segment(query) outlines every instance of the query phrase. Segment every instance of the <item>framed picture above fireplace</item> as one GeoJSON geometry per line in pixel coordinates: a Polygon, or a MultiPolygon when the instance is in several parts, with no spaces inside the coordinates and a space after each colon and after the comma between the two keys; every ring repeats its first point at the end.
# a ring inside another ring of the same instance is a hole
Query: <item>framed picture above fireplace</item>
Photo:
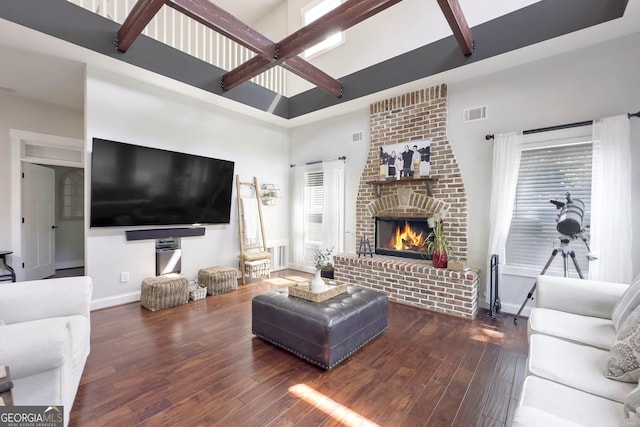
{"type": "Polygon", "coordinates": [[[408,179],[429,176],[430,170],[430,151],[431,139],[424,139],[426,140],[412,141],[401,143],[380,146],[380,175],[381,179],[408,179]]]}

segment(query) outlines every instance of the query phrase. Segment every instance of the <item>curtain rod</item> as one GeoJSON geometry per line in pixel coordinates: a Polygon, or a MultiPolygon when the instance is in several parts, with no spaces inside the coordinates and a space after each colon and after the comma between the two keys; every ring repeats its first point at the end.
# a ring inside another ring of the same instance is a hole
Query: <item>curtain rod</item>
{"type": "Polygon", "coordinates": [[[342,156],[335,159],[331,159],[314,161],[300,164],[291,164],[290,166],[291,168],[299,166],[311,165],[321,163],[325,161],[340,160],[346,161],[346,156],[342,156]]]}
{"type": "MultiPolygon", "coordinates": [[[[577,127],[586,126],[593,124],[593,120],[572,123],[541,128],[523,131],[524,135],[544,132],[565,129],[577,127]]],[[[640,118],[640,111],[634,113],[628,113],[627,115],[629,119],[632,117],[636,117],[640,118]]],[[[494,139],[494,134],[487,134],[485,137],[486,140],[490,140],[494,139]]]]}

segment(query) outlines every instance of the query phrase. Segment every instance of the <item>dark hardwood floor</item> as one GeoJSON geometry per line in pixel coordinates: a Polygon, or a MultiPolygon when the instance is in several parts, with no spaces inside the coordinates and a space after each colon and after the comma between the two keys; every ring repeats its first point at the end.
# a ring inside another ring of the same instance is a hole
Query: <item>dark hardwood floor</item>
{"type": "Polygon", "coordinates": [[[71,426],[154,426],[165,425],[188,426],[367,426],[510,426],[523,380],[527,350],[526,318],[516,326],[511,315],[501,324],[480,314],[474,322],[394,303],[389,304],[388,330],[332,370],[325,371],[251,335],[251,298],[257,294],[289,284],[285,278],[301,274],[284,270],[275,278],[238,287],[237,291],[196,301],[174,308],[151,312],[134,303],[93,312],[91,350],[71,415],[71,426]]]}

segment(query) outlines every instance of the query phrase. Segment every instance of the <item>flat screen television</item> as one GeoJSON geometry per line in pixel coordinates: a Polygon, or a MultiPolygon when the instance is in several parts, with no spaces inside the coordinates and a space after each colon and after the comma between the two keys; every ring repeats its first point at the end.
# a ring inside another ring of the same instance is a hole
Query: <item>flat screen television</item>
{"type": "Polygon", "coordinates": [[[94,138],[91,162],[90,227],[111,227],[209,224],[229,223],[234,169],[234,162],[165,150],[94,138]]]}

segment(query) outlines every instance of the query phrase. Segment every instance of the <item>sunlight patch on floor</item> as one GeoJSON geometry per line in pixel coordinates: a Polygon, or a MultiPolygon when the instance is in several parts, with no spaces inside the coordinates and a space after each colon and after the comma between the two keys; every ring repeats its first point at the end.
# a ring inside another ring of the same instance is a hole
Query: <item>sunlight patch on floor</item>
{"type": "Polygon", "coordinates": [[[329,415],[336,420],[347,426],[362,426],[373,427],[378,425],[348,408],[311,388],[303,384],[297,384],[289,388],[289,392],[308,403],[314,407],[329,415]]]}
{"type": "Polygon", "coordinates": [[[294,276],[288,276],[285,278],[296,283],[308,281],[311,279],[305,277],[292,275],[294,276]]]}
{"type": "Polygon", "coordinates": [[[471,337],[471,339],[482,342],[489,342],[490,340],[501,339],[504,337],[504,333],[502,332],[485,328],[481,328],[478,332],[474,333],[471,337]]]}
{"type": "Polygon", "coordinates": [[[285,278],[270,278],[265,280],[264,281],[270,284],[277,285],[291,285],[295,283],[285,278]]]}

